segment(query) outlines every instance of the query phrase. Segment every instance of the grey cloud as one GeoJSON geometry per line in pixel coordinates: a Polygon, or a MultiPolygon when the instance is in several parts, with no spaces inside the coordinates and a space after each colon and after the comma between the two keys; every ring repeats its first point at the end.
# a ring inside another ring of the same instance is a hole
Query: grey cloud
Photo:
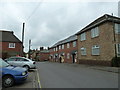
{"type": "MultiPolygon", "coordinates": [[[[14,3],[10,5],[13,5],[9,11],[9,7],[7,5],[3,8],[7,8],[7,12],[9,13],[9,18],[7,14],[5,20],[3,27],[0,23],[0,28],[4,28],[9,29],[14,31],[19,38],[21,38],[22,23],[24,20],[26,24],[25,29],[25,44],[24,42],[25,47],[25,51],[29,50],[28,49],[28,42],[30,38],[32,41],[32,49],[37,48],[41,46],[45,46],[47,47],[52,45],[58,41],[67,37],[75,33],[81,29],[100,16],[106,13],[110,14],[113,13],[117,16],[117,3],[115,2],[93,2],[75,3],[45,3],[43,2],[36,11],[27,22],[27,17],[29,17],[33,11],[35,7],[40,3],[38,2],[34,3],[30,2],[24,2],[20,3],[14,3]],[[14,12],[12,14],[11,11],[12,8],[14,12]],[[19,14],[21,15],[17,16],[15,16],[19,14]],[[16,9],[13,8],[17,7],[16,8],[16,9]],[[4,25],[6,24],[7,26],[4,25]],[[112,7],[113,6],[115,7],[112,7]],[[16,11],[17,10],[19,11],[16,11]]],[[[0,11],[3,11],[0,6],[0,11]]],[[[1,14],[0,16],[1,18],[1,14]]]]}

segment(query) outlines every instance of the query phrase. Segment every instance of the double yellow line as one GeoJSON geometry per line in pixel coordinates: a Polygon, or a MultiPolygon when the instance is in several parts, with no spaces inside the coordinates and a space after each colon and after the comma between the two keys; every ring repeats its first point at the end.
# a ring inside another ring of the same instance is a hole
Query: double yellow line
{"type": "Polygon", "coordinates": [[[42,89],[42,86],[40,80],[40,76],[38,72],[38,69],[36,69],[37,73],[37,81],[40,89],[41,87],[42,89]]]}

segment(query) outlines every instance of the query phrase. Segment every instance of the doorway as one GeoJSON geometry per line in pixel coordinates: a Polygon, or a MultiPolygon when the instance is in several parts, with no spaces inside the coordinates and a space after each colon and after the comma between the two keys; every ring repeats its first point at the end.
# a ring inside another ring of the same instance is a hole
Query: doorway
{"type": "Polygon", "coordinates": [[[72,60],[74,64],[75,62],[75,56],[77,55],[73,54],[72,55],[72,60]]]}

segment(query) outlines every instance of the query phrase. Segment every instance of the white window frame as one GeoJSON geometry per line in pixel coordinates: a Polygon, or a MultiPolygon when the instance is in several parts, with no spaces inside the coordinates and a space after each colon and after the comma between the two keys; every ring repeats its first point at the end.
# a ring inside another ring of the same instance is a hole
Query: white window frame
{"type": "Polygon", "coordinates": [[[56,51],[58,51],[58,48],[56,46],[56,51]]]}
{"type": "Polygon", "coordinates": [[[59,51],[61,48],[61,44],[59,47],[59,51]]]}
{"type": "Polygon", "coordinates": [[[82,47],[81,49],[80,47],[81,55],[87,55],[86,50],[86,48],[82,47]]]}
{"type": "Polygon", "coordinates": [[[15,43],[9,43],[9,48],[15,48],[15,43]]]}
{"type": "Polygon", "coordinates": [[[67,53],[67,59],[70,59],[70,53],[67,53]]]}
{"type": "Polygon", "coordinates": [[[91,37],[93,38],[99,36],[99,29],[100,28],[96,27],[92,29],[91,30],[91,37]]]}
{"type": "Polygon", "coordinates": [[[120,44],[116,44],[117,53],[117,57],[120,57],[120,44]]]}
{"type": "Polygon", "coordinates": [[[65,59],[65,53],[62,54],[65,59]]]}
{"type": "Polygon", "coordinates": [[[85,32],[80,35],[80,40],[82,41],[86,40],[86,33],[85,32]]]}
{"type": "Polygon", "coordinates": [[[62,49],[64,49],[64,43],[62,46],[62,49]]]}
{"type": "Polygon", "coordinates": [[[100,46],[99,45],[96,45],[92,46],[92,55],[100,55],[100,46]]]}
{"type": "Polygon", "coordinates": [[[120,24],[115,23],[115,32],[116,34],[120,34],[120,24]]]}
{"type": "Polygon", "coordinates": [[[67,48],[70,48],[70,43],[67,43],[67,48]]]}
{"type": "Polygon", "coordinates": [[[56,51],[56,48],[54,48],[54,51],[56,51]]]}
{"type": "Polygon", "coordinates": [[[73,47],[76,47],[76,41],[73,41],[73,47]]]}

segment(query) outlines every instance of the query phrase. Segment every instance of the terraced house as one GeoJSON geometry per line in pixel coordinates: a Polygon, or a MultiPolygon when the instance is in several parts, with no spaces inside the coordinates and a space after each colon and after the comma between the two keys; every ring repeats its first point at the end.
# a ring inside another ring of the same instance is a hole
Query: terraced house
{"type": "Polygon", "coordinates": [[[77,63],[77,36],[75,35],[73,35],[65,39],[58,42],[51,47],[50,47],[49,51],[50,49],[50,58],[49,56],[50,61],[62,62],[71,63],[77,63]]]}
{"type": "Polygon", "coordinates": [[[93,64],[104,65],[111,66],[111,62],[112,58],[116,56],[119,57],[120,57],[120,18],[106,14],[105,14],[94,21],[81,30],[76,34],[78,39],[78,59],[79,63],[89,64],[93,64]]]}

